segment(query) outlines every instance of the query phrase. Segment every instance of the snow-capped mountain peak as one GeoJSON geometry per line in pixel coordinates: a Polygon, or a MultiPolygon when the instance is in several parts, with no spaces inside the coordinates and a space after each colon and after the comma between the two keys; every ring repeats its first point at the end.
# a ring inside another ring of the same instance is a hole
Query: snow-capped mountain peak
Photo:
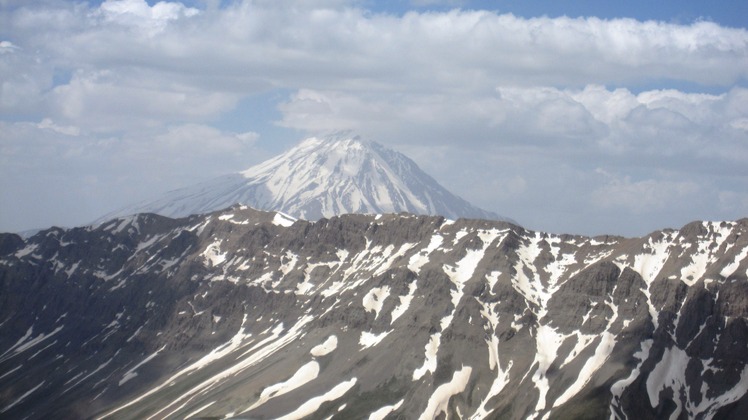
{"type": "Polygon", "coordinates": [[[196,185],[167,193],[160,199],[135,205],[107,215],[103,219],[136,213],[151,212],[173,217],[213,211],[237,204],[245,204],[259,209],[281,211],[294,217],[311,220],[349,213],[392,213],[405,212],[427,215],[441,215],[451,219],[466,218],[501,219],[498,215],[475,207],[443,188],[406,156],[377,144],[344,132],[322,137],[307,138],[286,152],[241,172],[221,177],[196,185]]]}

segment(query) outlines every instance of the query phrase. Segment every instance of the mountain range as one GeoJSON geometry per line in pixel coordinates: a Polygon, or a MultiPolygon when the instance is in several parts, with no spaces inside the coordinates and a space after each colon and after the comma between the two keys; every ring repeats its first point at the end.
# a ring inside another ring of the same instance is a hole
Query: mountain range
{"type": "Polygon", "coordinates": [[[140,213],[154,213],[170,217],[180,217],[219,210],[235,204],[243,204],[257,209],[279,211],[297,218],[312,220],[349,213],[374,214],[405,212],[424,215],[440,215],[454,220],[461,217],[500,220],[509,220],[474,206],[448,191],[420,169],[413,161],[402,154],[346,132],[309,138],[282,154],[239,173],[228,174],[199,184],[168,192],[157,199],[136,204],[110,213],[97,221],[102,222],[117,217],[140,213]]]}
{"type": "Polygon", "coordinates": [[[176,219],[145,213],[74,229],[49,228],[27,239],[0,233],[0,417],[32,419],[158,419],[162,418],[465,419],[573,419],[748,418],[748,219],[731,222],[695,222],[676,230],[661,230],[641,238],[589,237],[538,233],[507,222],[404,214],[372,215],[350,214],[312,221],[296,220],[283,214],[238,206],[215,212],[176,219]]]}

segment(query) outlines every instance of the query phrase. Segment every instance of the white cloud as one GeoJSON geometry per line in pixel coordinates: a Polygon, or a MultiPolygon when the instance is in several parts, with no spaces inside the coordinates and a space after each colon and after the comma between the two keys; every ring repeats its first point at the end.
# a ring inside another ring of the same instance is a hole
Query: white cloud
{"type": "Polygon", "coordinates": [[[181,3],[160,1],[151,6],[144,0],[106,0],[100,5],[99,9],[94,12],[93,15],[100,17],[107,23],[114,23],[123,25],[136,27],[144,31],[150,36],[154,36],[164,30],[169,22],[181,18],[194,16],[200,13],[198,9],[186,7],[181,3]]]}
{"type": "Polygon", "coordinates": [[[0,41],[0,54],[6,54],[11,53],[20,48],[11,42],[6,40],[2,40],[4,41],[0,41]]]}
{"type": "Polygon", "coordinates": [[[690,94],[669,90],[652,90],[636,94],[624,88],[611,89],[591,84],[581,89],[561,89],[549,87],[503,87],[483,95],[461,95],[353,93],[304,89],[293,94],[279,107],[283,114],[282,125],[310,131],[349,127],[375,140],[385,142],[409,155],[443,184],[473,202],[509,216],[530,227],[551,230],[556,226],[570,226],[566,231],[605,233],[611,224],[627,226],[628,232],[642,233],[664,226],[676,227],[696,218],[741,218],[741,207],[713,206],[721,189],[729,188],[739,197],[748,197],[744,186],[728,186],[747,175],[744,162],[748,161],[748,142],[739,122],[748,117],[743,100],[748,90],[739,87],[718,95],[690,94]],[[601,176],[595,169],[603,166],[616,176],[601,176]]]}
{"type": "MultiPolygon", "coordinates": [[[[667,156],[680,155],[685,158],[717,157],[734,161],[748,157],[746,147],[735,148],[745,136],[741,123],[748,117],[748,109],[743,105],[748,96],[748,89],[736,88],[722,95],[690,94],[669,90],[654,90],[635,94],[624,88],[610,90],[598,85],[590,85],[580,90],[545,87],[499,87],[495,93],[465,95],[399,94],[389,95],[301,89],[278,107],[283,114],[281,125],[312,132],[344,128],[353,129],[383,140],[406,137],[402,133],[408,133],[410,142],[452,144],[460,139],[459,148],[483,148],[489,145],[541,147],[550,152],[566,156],[582,153],[591,156],[627,158],[667,156]]],[[[699,171],[689,166],[688,171],[699,171]]]]}
{"type": "Polygon", "coordinates": [[[733,120],[730,124],[731,127],[736,129],[741,130],[748,132],[748,118],[740,118],[733,120]]]}
{"type": "Polygon", "coordinates": [[[170,155],[177,153],[184,153],[185,150],[197,152],[204,155],[213,155],[224,156],[230,154],[245,153],[253,147],[260,136],[255,132],[235,133],[225,133],[211,126],[195,124],[186,124],[167,128],[166,132],[156,135],[153,140],[170,155]]]}
{"type": "Polygon", "coordinates": [[[451,143],[458,137],[469,147],[499,140],[510,143],[537,142],[541,140],[562,143],[566,140],[589,138],[604,127],[579,103],[570,99],[564,92],[550,88],[501,88],[499,92],[469,95],[423,94],[396,94],[392,95],[368,94],[357,95],[338,91],[322,91],[303,89],[291,96],[288,101],[279,106],[284,118],[278,122],[283,126],[315,132],[339,128],[352,129],[383,139],[403,136],[396,134],[413,131],[410,142],[451,143]]]}
{"type": "Polygon", "coordinates": [[[612,175],[598,168],[597,173],[608,179],[604,186],[591,193],[592,204],[606,210],[617,207],[627,209],[636,214],[642,214],[659,211],[666,208],[671,208],[688,199],[696,201],[696,195],[702,191],[697,183],[689,181],[672,181],[649,179],[634,182],[629,176],[621,177],[612,175]]]}
{"type": "Polygon", "coordinates": [[[41,129],[48,129],[54,131],[58,133],[63,134],[70,136],[78,136],[80,133],[80,128],[73,126],[63,126],[55,124],[51,119],[45,117],[37,126],[41,129]]]}
{"type": "Polygon", "coordinates": [[[226,92],[214,92],[197,89],[166,80],[153,79],[148,72],[124,73],[106,70],[93,72],[77,72],[68,84],[56,87],[48,95],[49,110],[61,118],[87,127],[94,130],[113,131],[136,127],[150,127],[159,126],[165,123],[189,120],[200,121],[220,114],[233,108],[238,100],[239,96],[226,92]]]}
{"type": "MultiPolygon", "coordinates": [[[[118,86],[102,86],[109,98],[117,98],[123,89],[140,89],[145,78],[164,89],[163,95],[180,94],[201,98],[217,92],[239,96],[277,87],[354,92],[425,92],[448,95],[487,92],[497,86],[582,86],[592,84],[646,83],[663,79],[727,86],[748,76],[748,31],[704,22],[682,25],[626,19],[604,20],[593,18],[525,18],[485,11],[413,12],[400,16],[372,13],[342,1],[298,2],[241,1],[201,12],[177,2],[159,2],[151,6],[143,0],[108,0],[96,7],[59,1],[53,7],[23,7],[2,12],[18,54],[26,57],[12,63],[12,72],[31,76],[32,80],[4,76],[3,103],[16,104],[20,95],[32,95],[38,103],[48,101],[44,96],[54,72],[30,72],[36,65],[77,75],[68,83],[57,88],[86,102],[85,96],[99,94],[81,87],[79,78],[90,79],[92,75],[107,74],[118,86]]],[[[191,118],[195,112],[190,101],[165,103],[173,114],[191,118]]],[[[141,95],[137,102],[148,111],[149,101],[141,95]]]]}

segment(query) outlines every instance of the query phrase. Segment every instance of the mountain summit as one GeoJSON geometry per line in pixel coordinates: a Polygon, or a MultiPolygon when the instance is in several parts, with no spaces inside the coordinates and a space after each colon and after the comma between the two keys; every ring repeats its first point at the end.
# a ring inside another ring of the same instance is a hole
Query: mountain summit
{"type": "Polygon", "coordinates": [[[345,134],[338,134],[320,138],[316,137],[309,138],[282,154],[239,173],[230,174],[196,185],[168,192],[160,199],[131,206],[105,216],[103,221],[118,216],[149,212],[171,217],[180,217],[219,210],[235,204],[244,204],[258,209],[284,212],[294,217],[311,220],[349,213],[373,214],[406,212],[423,215],[439,215],[452,219],[462,218],[503,219],[496,214],[476,207],[445,189],[407,157],[373,142],[345,134]]]}

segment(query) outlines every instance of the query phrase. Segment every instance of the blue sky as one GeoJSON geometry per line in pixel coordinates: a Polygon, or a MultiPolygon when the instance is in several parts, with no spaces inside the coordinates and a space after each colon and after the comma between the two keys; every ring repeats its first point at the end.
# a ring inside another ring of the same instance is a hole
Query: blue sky
{"type": "Polygon", "coordinates": [[[52,225],[82,225],[116,208],[218,175],[242,170],[286,149],[307,136],[345,128],[407,154],[441,183],[475,204],[517,220],[529,228],[556,232],[637,235],[699,219],[718,220],[748,217],[748,13],[748,2],[457,1],[284,0],[182,1],[109,0],[93,2],[0,0],[0,230],[15,231],[52,225]]]}
{"type": "Polygon", "coordinates": [[[738,0],[726,0],[709,2],[688,0],[680,1],[651,1],[639,0],[623,1],[573,0],[493,1],[428,1],[418,2],[403,0],[390,0],[386,1],[370,1],[363,3],[375,10],[402,13],[414,9],[446,10],[455,7],[498,11],[504,13],[511,13],[524,17],[548,16],[553,17],[563,16],[576,17],[595,16],[603,18],[631,18],[639,20],[655,20],[678,23],[689,23],[699,19],[711,20],[727,26],[745,27],[748,22],[748,3],[738,0]]]}
{"type": "MultiPolygon", "coordinates": [[[[521,17],[558,16],[580,17],[595,16],[608,19],[617,18],[631,18],[639,20],[654,20],[678,23],[688,23],[702,19],[710,20],[730,27],[746,27],[748,23],[748,3],[740,0],[718,0],[709,2],[694,0],[668,0],[658,1],[634,0],[617,2],[593,0],[539,0],[525,1],[495,0],[491,1],[461,0],[361,0],[352,5],[378,12],[401,14],[411,11],[444,11],[456,8],[497,11],[503,13],[512,13],[521,17]]],[[[206,1],[192,0],[183,3],[193,7],[202,8],[206,7],[206,1]]],[[[225,0],[223,4],[231,3],[225,0]]]]}

